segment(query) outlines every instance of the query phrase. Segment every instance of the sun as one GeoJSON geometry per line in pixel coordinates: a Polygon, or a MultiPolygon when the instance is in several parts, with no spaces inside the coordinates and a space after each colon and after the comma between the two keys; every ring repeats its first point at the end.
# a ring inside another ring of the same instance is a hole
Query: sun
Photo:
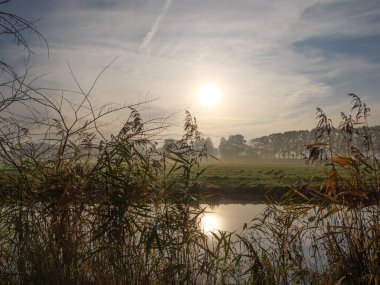
{"type": "Polygon", "coordinates": [[[204,107],[213,107],[219,104],[222,96],[220,89],[215,85],[213,84],[205,84],[198,89],[197,96],[197,100],[200,105],[204,107]]]}

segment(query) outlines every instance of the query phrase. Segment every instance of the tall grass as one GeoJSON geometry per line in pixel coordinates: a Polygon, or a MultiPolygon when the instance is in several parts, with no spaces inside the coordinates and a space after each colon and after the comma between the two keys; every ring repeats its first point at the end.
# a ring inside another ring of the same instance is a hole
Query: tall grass
{"type": "Polygon", "coordinates": [[[22,101],[15,99],[1,116],[0,167],[1,188],[0,231],[0,283],[11,284],[335,284],[379,284],[379,166],[367,124],[369,110],[356,95],[352,95],[354,116],[342,114],[340,128],[345,135],[346,153],[336,153],[328,141],[332,124],[322,110],[318,109],[317,142],[307,147],[308,161],[326,164],[329,169],[325,182],[317,187],[314,183],[297,187],[279,204],[270,204],[263,214],[244,227],[243,233],[213,232],[211,239],[203,233],[200,227],[200,219],[205,210],[199,204],[197,180],[203,172],[201,161],[207,157],[207,151],[195,149],[194,144],[201,136],[195,119],[186,112],[183,136],[179,143],[164,151],[160,151],[154,138],[160,126],[145,122],[135,106],[121,106],[111,105],[98,107],[91,100],[92,85],[88,91],[84,91],[73,74],[79,90],[74,101],[69,99],[72,92],[60,90],[59,96],[46,95],[47,90],[29,87],[22,101]],[[104,118],[123,111],[128,113],[125,123],[117,134],[107,136],[104,132],[104,118]],[[361,136],[367,152],[361,153],[352,143],[352,136],[361,136]]]}
{"type": "Polygon", "coordinates": [[[259,253],[268,283],[286,284],[379,284],[380,272],[379,178],[379,163],[368,126],[369,109],[358,96],[351,94],[353,106],[351,115],[341,114],[342,120],[338,127],[345,137],[345,153],[336,153],[337,146],[331,145],[333,124],[320,107],[317,111],[316,143],[306,146],[306,159],[309,164],[317,163],[325,165],[327,169],[325,182],[319,185],[312,183],[296,187],[281,203],[270,205],[264,214],[252,221],[250,229],[244,238],[245,242],[251,244],[259,253]],[[364,145],[365,153],[359,152],[359,146],[353,144],[353,136],[364,145]]]}
{"type": "Polygon", "coordinates": [[[78,86],[78,92],[63,90],[44,90],[29,86],[22,100],[15,98],[2,115],[0,149],[1,168],[0,243],[0,283],[11,284],[219,284],[227,280],[239,280],[236,271],[240,258],[227,239],[233,235],[221,233],[218,244],[210,244],[207,237],[199,228],[200,218],[204,211],[199,205],[197,194],[197,180],[204,170],[200,166],[201,160],[207,157],[207,151],[195,149],[194,144],[201,136],[194,118],[186,112],[183,138],[171,149],[159,151],[154,137],[161,126],[144,122],[136,106],[123,106],[109,105],[97,107],[90,99],[94,85],[86,92],[72,74],[78,86]],[[120,131],[114,135],[104,134],[104,118],[126,110],[129,115],[120,131]],[[47,91],[59,93],[47,95],[47,91]]]}

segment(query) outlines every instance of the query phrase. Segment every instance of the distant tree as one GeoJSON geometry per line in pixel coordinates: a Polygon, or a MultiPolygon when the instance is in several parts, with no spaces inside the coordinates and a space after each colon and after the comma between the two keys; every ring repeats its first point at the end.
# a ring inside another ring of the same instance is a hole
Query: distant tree
{"type": "Polygon", "coordinates": [[[206,149],[208,154],[211,155],[215,156],[216,155],[218,151],[217,152],[217,148],[214,147],[213,143],[211,138],[207,137],[205,141],[205,143],[206,149]]]}
{"type": "MultiPolygon", "coordinates": [[[[316,131],[314,128],[313,130],[287,131],[283,133],[276,133],[256,138],[249,140],[246,152],[248,156],[257,158],[298,159],[302,159],[307,152],[305,146],[313,143],[316,136],[316,131]]],[[[342,133],[342,127],[338,128],[332,128],[328,141],[321,139],[321,143],[328,143],[333,146],[333,148],[341,153],[349,151],[347,147],[347,134],[342,133]]],[[[373,126],[368,128],[368,131],[371,135],[374,152],[378,158],[380,155],[380,126],[373,126]]],[[[367,131],[363,127],[357,129],[357,133],[352,134],[350,138],[352,145],[362,152],[366,152],[363,148],[360,133],[364,133],[367,131]]],[[[226,149],[229,144],[228,140],[222,137],[221,144],[226,149]]]]}
{"type": "Polygon", "coordinates": [[[252,156],[260,157],[265,158],[290,158],[294,159],[302,157],[301,153],[305,152],[304,151],[304,146],[312,142],[312,133],[308,131],[289,131],[282,133],[276,133],[261,137],[250,140],[248,146],[249,148],[248,153],[252,156]]]}
{"type": "Polygon", "coordinates": [[[271,153],[270,149],[271,149],[269,136],[264,136],[262,137],[256,138],[249,141],[248,147],[248,151],[247,151],[250,156],[257,157],[272,157],[271,153]]]}
{"type": "Polygon", "coordinates": [[[165,150],[173,150],[177,145],[177,141],[171,138],[169,138],[164,140],[163,147],[161,147],[165,150]]]}
{"type": "Polygon", "coordinates": [[[239,134],[235,134],[237,135],[230,135],[227,141],[223,136],[221,139],[219,147],[220,155],[221,153],[222,158],[236,158],[240,156],[243,152],[247,150],[247,147],[246,142],[243,135],[239,134]]]}
{"type": "Polygon", "coordinates": [[[208,138],[201,138],[194,142],[194,150],[199,151],[204,151],[209,155],[215,156],[217,152],[217,150],[214,146],[211,138],[207,137],[208,138]]]}

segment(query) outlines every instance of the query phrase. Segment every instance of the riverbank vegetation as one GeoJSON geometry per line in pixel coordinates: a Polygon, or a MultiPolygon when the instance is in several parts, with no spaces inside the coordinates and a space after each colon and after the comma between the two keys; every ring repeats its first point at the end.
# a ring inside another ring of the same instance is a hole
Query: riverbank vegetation
{"type": "MultiPolygon", "coordinates": [[[[242,226],[243,231],[234,233],[219,231],[211,232],[211,238],[201,230],[200,221],[205,209],[200,206],[199,182],[215,174],[203,166],[208,152],[195,146],[201,137],[196,120],[186,111],[182,138],[171,148],[160,150],[155,137],[162,127],[162,121],[144,121],[139,111],[139,105],[98,105],[91,99],[92,91],[100,76],[107,68],[103,69],[89,89],[85,91],[70,68],[77,90],[44,89],[16,73],[6,64],[1,75],[0,120],[0,283],[5,284],[378,284],[380,275],[379,181],[380,168],[375,145],[367,121],[370,111],[357,95],[352,95],[353,115],[342,114],[342,121],[337,128],[344,138],[344,152],[337,151],[331,141],[335,126],[319,108],[315,142],[305,147],[305,154],[309,163],[320,163],[324,174],[318,174],[319,180],[309,184],[310,179],[300,172],[301,182],[292,184],[287,194],[279,201],[270,204],[261,216],[242,226]],[[125,118],[119,129],[113,134],[106,133],[107,125],[116,113],[125,118]],[[353,136],[358,138],[361,148],[354,144],[353,136]]],[[[268,177],[281,183],[293,175],[293,168],[277,164],[274,170],[247,171],[246,177],[253,175],[268,177]]],[[[18,25],[14,35],[33,27],[17,18],[12,18],[18,25]]],[[[294,176],[298,176],[298,166],[294,165],[294,176]]]]}
{"type": "MultiPolygon", "coordinates": [[[[1,156],[3,167],[1,171],[1,240],[0,275],[2,283],[15,284],[218,284],[336,284],[376,284],[379,276],[378,267],[379,242],[378,203],[379,164],[371,149],[370,137],[363,134],[369,152],[362,154],[350,145],[350,134],[356,129],[348,129],[348,154],[338,154],[323,141],[308,146],[308,161],[323,163],[328,170],[326,180],[317,185],[306,183],[294,187],[282,201],[269,205],[263,215],[255,219],[239,233],[213,232],[211,240],[200,228],[200,219],[205,210],[199,205],[199,179],[204,173],[203,162],[207,152],[193,150],[193,144],[200,136],[195,120],[187,113],[181,143],[178,148],[161,152],[156,149],[156,143],[151,138],[157,128],[145,124],[137,110],[129,106],[112,110],[129,109],[129,117],[120,132],[107,138],[98,129],[96,112],[85,113],[91,109],[89,96],[84,92],[82,105],[71,104],[74,114],[83,119],[69,122],[62,113],[60,105],[51,97],[30,97],[31,104],[40,104],[49,110],[49,119],[40,124],[34,122],[29,129],[17,121],[17,116],[2,120],[4,134],[1,141],[1,156]],[[42,139],[53,143],[54,147],[45,149],[40,136],[32,135],[32,130],[44,130],[42,139]]],[[[322,116],[321,134],[328,138],[330,125],[328,119],[322,116]]]]}

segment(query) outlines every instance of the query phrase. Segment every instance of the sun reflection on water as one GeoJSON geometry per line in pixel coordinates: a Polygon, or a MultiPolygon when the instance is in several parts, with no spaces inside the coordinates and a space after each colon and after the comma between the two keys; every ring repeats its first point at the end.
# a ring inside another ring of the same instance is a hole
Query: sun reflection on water
{"type": "Polygon", "coordinates": [[[220,229],[220,219],[218,215],[214,213],[205,213],[203,217],[202,216],[201,226],[203,230],[206,234],[216,230],[220,229]]]}
{"type": "Polygon", "coordinates": [[[221,231],[236,232],[243,230],[244,223],[248,223],[254,218],[258,216],[267,206],[264,204],[221,204],[217,206],[212,206],[204,204],[205,210],[204,214],[201,216],[201,220],[199,225],[201,230],[206,234],[210,235],[212,231],[213,232],[221,231]]]}

